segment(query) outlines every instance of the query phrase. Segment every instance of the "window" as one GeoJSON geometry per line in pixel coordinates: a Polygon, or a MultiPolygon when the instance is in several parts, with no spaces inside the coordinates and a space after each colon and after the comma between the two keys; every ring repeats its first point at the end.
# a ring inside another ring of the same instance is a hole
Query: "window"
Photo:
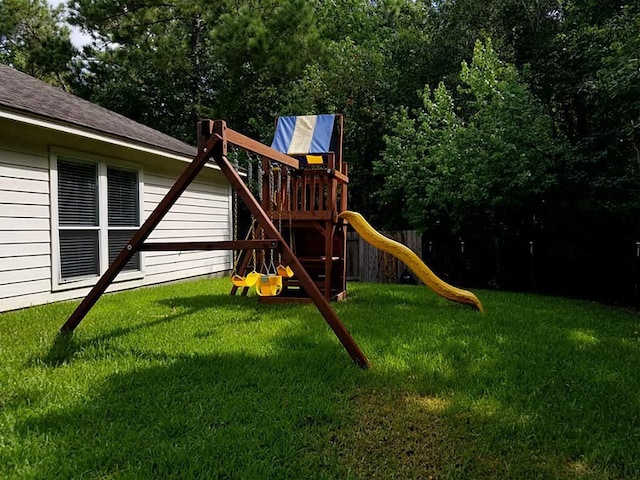
{"type": "MultiPolygon", "coordinates": [[[[139,172],[133,169],[58,156],[53,171],[57,173],[57,235],[59,266],[58,283],[62,285],[101,275],[126,245],[140,225],[140,185],[139,172]]],[[[122,272],[141,272],[140,254],[136,253],[124,268],[122,272]]]]}
{"type": "Polygon", "coordinates": [[[61,160],[58,163],[58,211],[61,279],[98,275],[100,271],[99,266],[99,233],[97,164],[90,164],[61,160]]]}
{"type": "MultiPolygon", "coordinates": [[[[107,166],[107,186],[108,238],[108,251],[109,265],[116,258],[136,231],[139,224],[139,210],[138,176],[136,171],[125,170],[114,167],[107,166]]],[[[123,271],[134,270],[140,270],[140,254],[136,253],[123,269],[123,271]]]]}

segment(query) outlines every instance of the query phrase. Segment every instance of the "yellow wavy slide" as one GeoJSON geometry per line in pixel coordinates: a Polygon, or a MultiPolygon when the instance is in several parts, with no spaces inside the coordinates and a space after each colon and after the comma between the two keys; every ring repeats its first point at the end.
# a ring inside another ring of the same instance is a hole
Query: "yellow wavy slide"
{"type": "Polygon", "coordinates": [[[460,303],[472,305],[482,313],[483,307],[479,299],[471,292],[457,288],[445,282],[435,275],[421,259],[410,249],[404,245],[388,238],[376,231],[358,212],[344,211],[338,216],[349,222],[360,236],[367,242],[378,249],[392,255],[407,265],[416,275],[420,280],[437,294],[449,300],[460,303]]]}

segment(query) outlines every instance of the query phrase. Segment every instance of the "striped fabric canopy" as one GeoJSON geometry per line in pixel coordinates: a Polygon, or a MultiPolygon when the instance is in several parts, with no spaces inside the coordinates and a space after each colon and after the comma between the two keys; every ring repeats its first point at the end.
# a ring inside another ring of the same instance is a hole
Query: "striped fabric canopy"
{"type": "Polygon", "coordinates": [[[325,153],[330,151],[330,146],[334,123],[335,115],[314,115],[312,116],[290,116],[280,117],[277,124],[275,136],[271,147],[276,150],[289,155],[304,155],[312,153],[325,153]]]}

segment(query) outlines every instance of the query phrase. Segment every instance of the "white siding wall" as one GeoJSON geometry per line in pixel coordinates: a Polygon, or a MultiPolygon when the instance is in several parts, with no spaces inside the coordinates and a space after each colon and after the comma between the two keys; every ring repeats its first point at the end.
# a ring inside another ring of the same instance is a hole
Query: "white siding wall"
{"type": "MultiPolygon", "coordinates": [[[[214,241],[230,239],[229,200],[229,188],[227,183],[203,183],[197,179],[177,201],[151,235],[148,241],[168,242],[175,241],[214,241]]],[[[178,278],[215,273],[230,269],[230,254],[224,251],[198,251],[194,252],[145,252],[145,283],[156,283],[178,278]]],[[[144,198],[145,218],[149,215],[174,183],[174,179],[145,172],[144,198]]]]}
{"type": "MultiPolygon", "coordinates": [[[[0,148],[0,311],[85,296],[90,288],[52,291],[52,263],[50,205],[49,160],[46,150],[41,153],[22,153],[0,148]]],[[[181,241],[228,240],[230,236],[230,199],[229,186],[220,174],[207,173],[193,183],[173,207],[150,237],[150,241],[181,241]]],[[[222,251],[206,252],[144,252],[144,276],[140,279],[115,283],[108,290],[112,291],[222,272],[231,268],[230,253],[222,251]]],[[[173,184],[180,170],[173,174],[155,172],[148,166],[144,166],[144,221],[173,184]]],[[[173,162],[166,159],[157,159],[156,162],[173,162]]]]}
{"type": "Polygon", "coordinates": [[[14,308],[32,303],[33,300],[47,295],[51,290],[51,249],[49,195],[49,162],[47,157],[4,150],[0,150],[0,306],[0,310],[14,308]]]}

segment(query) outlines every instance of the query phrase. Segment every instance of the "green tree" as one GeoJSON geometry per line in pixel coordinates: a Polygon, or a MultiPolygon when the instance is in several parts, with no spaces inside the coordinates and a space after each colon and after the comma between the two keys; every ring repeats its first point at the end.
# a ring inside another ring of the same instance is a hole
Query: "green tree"
{"type": "Polygon", "coordinates": [[[73,14],[70,21],[92,33],[96,40],[84,50],[84,62],[77,88],[82,95],[90,100],[183,140],[193,141],[195,137],[195,124],[204,105],[208,103],[211,93],[207,83],[214,74],[216,65],[209,61],[205,46],[207,32],[210,28],[210,16],[215,12],[204,9],[203,2],[136,2],[132,4],[113,0],[78,0],[70,4],[73,14]]]}
{"type": "Polygon", "coordinates": [[[286,95],[284,113],[341,112],[346,116],[345,157],[350,165],[350,201],[352,207],[375,219],[384,214],[377,209],[374,201],[379,179],[373,175],[373,162],[378,159],[384,146],[383,135],[388,132],[392,114],[399,103],[413,102],[415,92],[431,79],[424,52],[430,40],[429,14],[431,7],[425,2],[388,1],[374,2],[355,0],[338,0],[330,2],[321,2],[317,9],[318,27],[325,45],[324,54],[308,65],[302,78],[296,82],[286,95]]]}
{"type": "Polygon", "coordinates": [[[323,63],[326,58],[326,43],[322,42],[316,16],[316,3],[302,0],[270,0],[261,2],[246,1],[236,8],[231,8],[218,18],[210,34],[211,54],[220,67],[221,75],[214,87],[216,91],[215,103],[210,110],[214,116],[228,119],[234,126],[266,141],[273,132],[274,118],[287,111],[287,94],[304,77],[307,66],[313,62],[323,63]]]}
{"type": "Polygon", "coordinates": [[[94,33],[98,40],[85,54],[87,64],[80,86],[85,96],[102,105],[185,140],[194,140],[195,120],[202,117],[225,118],[235,128],[264,139],[266,130],[272,133],[273,119],[278,113],[291,83],[301,78],[308,62],[321,56],[314,16],[314,3],[301,0],[274,0],[259,2],[251,0],[213,2],[195,1],[122,3],[116,0],[76,0],[72,5],[76,24],[94,33]]]}
{"type": "Polygon", "coordinates": [[[76,51],[70,41],[68,27],[62,26],[63,18],[63,6],[51,8],[45,0],[3,0],[0,4],[0,62],[11,66],[30,75],[69,90],[71,70],[71,63],[76,51]]]}
{"type": "Polygon", "coordinates": [[[637,216],[640,206],[637,193],[640,188],[640,63],[638,55],[640,48],[640,5],[636,2],[609,1],[605,2],[568,2],[563,12],[563,28],[552,43],[543,79],[552,93],[549,102],[558,113],[560,125],[576,148],[577,155],[572,174],[565,180],[574,202],[567,202],[569,208],[591,215],[596,212],[605,215],[613,214],[626,217],[638,227],[637,216]]]}
{"type": "Polygon", "coordinates": [[[459,91],[461,98],[458,106],[442,82],[433,93],[426,86],[423,95],[423,107],[410,116],[407,109],[400,110],[393,133],[386,138],[387,144],[382,160],[376,163],[376,173],[387,179],[379,198],[393,211],[401,207],[404,219],[411,227],[424,230],[430,225],[446,219],[456,231],[461,232],[474,226],[503,225],[518,217],[529,217],[555,185],[559,159],[566,150],[563,140],[555,138],[552,120],[532,94],[514,66],[501,62],[489,42],[476,42],[472,64],[463,63],[460,76],[462,81],[459,91]]]}
{"type": "Polygon", "coordinates": [[[563,0],[533,0],[525,2],[521,0],[440,0],[432,3],[433,7],[431,19],[434,25],[433,40],[426,54],[429,58],[429,65],[438,79],[445,79],[450,82],[456,81],[461,61],[470,59],[477,38],[491,38],[495,48],[503,59],[520,68],[527,64],[536,65],[539,60],[545,58],[547,46],[561,26],[562,17],[557,13],[562,10],[563,0]]]}

